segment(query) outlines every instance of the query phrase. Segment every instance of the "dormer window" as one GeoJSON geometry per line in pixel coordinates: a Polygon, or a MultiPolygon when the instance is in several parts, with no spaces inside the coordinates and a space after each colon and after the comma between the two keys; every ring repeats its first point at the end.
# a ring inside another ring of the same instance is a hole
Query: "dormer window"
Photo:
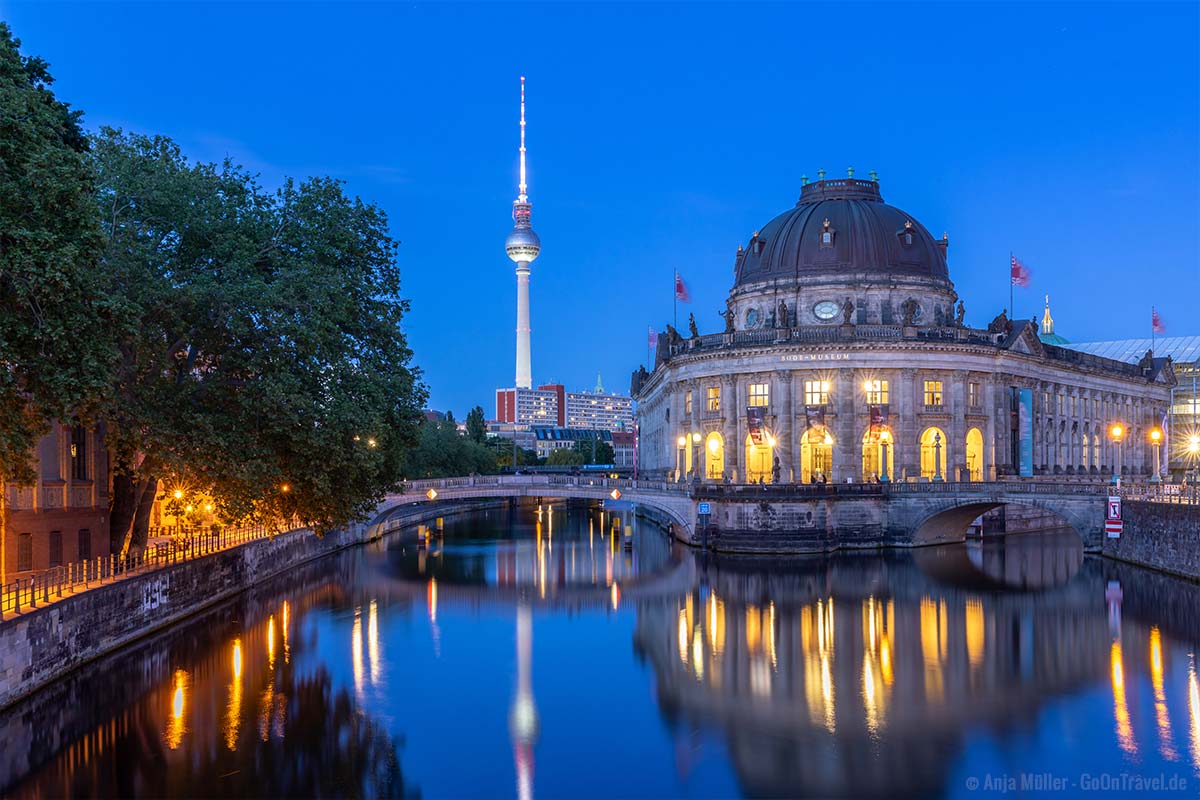
{"type": "Polygon", "coordinates": [[[765,246],[765,241],[759,237],[759,231],[754,231],[751,241],[751,248],[755,255],[761,255],[765,246]]]}
{"type": "Polygon", "coordinates": [[[912,245],[914,240],[913,231],[913,224],[910,220],[905,222],[904,227],[899,233],[899,237],[903,245],[907,247],[912,245]]]}
{"type": "Polygon", "coordinates": [[[834,239],[836,232],[831,226],[830,222],[826,217],[822,224],[822,228],[820,232],[820,247],[824,249],[833,247],[834,239]]]}

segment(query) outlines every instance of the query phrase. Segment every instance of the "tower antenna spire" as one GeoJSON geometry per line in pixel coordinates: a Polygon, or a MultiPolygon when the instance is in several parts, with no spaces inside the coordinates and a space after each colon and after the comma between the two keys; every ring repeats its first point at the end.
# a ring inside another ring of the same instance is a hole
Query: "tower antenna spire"
{"type": "Polygon", "coordinates": [[[519,192],[519,202],[523,203],[527,201],[526,162],[525,129],[526,125],[525,116],[525,77],[521,75],[520,128],[520,169],[519,192]]]}

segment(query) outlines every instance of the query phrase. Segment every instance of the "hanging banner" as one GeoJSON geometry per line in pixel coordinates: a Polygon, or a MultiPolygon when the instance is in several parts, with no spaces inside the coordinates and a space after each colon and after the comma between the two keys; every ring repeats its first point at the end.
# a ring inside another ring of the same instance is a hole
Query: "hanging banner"
{"type": "Polygon", "coordinates": [[[1032,477],[1033,473],[1033,393],[1032,389],[1023,388],[1018,391],[1018,452],[1019,456],[1018,473],[1020,477],[1032,477]]]}
{"type": "Polygon", "coordinates": [[[889,426],[889,404],[874,404],[869,406],[869,430],[873,436],[877,436],[889,426]]]}
{"type": "Polygon", "coordinates": [[[817,427],[825,427],[825,405],[805,405],[806,427],[810,428],[817,427]]]}
{"type": "Polygon", "coordinates": [[[756,445],[762,444],[764,439],[764,416],[762,407],[747,407],[747,421],[749,433],[753,443],[756,445]]]}

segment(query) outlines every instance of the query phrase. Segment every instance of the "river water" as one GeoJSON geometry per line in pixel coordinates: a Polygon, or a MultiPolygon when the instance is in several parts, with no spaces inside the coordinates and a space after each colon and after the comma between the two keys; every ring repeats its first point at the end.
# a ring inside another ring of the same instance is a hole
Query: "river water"
{"type": "Polygon", "coordinates": [[[90,666],[0,716],[0,792],[5,796],[204,797],[283,796],[542,797],[932,796],[937,797],[1129,795],[1154,788],[1182,798],[1200,794],[1200,585],[1084,555],[1074,532],[1056,531],[920,550],[788,559],[707,558],[671,544],[652,526],[575,508],[495,510],[447,522],[441,532],[412,530],[308,565],[90,666]]]}

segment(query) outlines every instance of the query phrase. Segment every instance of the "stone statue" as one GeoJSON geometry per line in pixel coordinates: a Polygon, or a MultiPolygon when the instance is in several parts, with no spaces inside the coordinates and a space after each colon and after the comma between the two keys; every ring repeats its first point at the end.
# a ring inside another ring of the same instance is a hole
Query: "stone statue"
{"type": "Polygon", "coordinates": [[[916,317],[919,307],[917,303],[914,299],[910,298],[901,303],[902,324],[905,326],[911,326],[915,325],[916,317]]]}
{"type": "Polygon", "coordinates": [[[964,327],[965,307],[963,301],[959,299],[957,306],[955,317],[955,325],[958,327],[964,327]]]}
{"type": "Polygon", "coordinates": [[[666,333],[669,345],[678,345],[681,341],[681,337],[678,331],[671,325],[667,323],[666,328],[666,333]]]}
{"type": "Polygon", "coordinates": [[[780,483],[781,471],[781,466],[779,457],[775,457],[772,469],[772,483],[776,484],[780,483]]]}
{"type": "Polygon", "coordinates": [[[700,334],[695,320],[694,313],[689,313],[689,328],[690,336],[694,339],[699,338],[700,334]]]}
{"type": "Polygon", "coordinates": [[[735,322],[736,316],[731,303],[727,303],[726,310],[721,314],[724,319],[725,326],[724,333],[733,333],[735,329],[735,322]]]}
{"type": "Polygon", "coordinates": [[[852,318],[855,308],[854,304],[850,297],[846,297],[842,308],[843,318],[843,324],[847,325],[852,324],[852,318]]]}
{"type": "Polygon", "coordinates": [[[776,318],[776,326],[780,328],[789,328],[789,321],[788,308],[784,300],[780,300],[778,306],[778,310],[776,318]]]}
{"type": "Polygon", "coordinates": [[[1011,326],[1004,309],[989,323],[987,329],[989,333],[1007,333],[1011,326]]]}

